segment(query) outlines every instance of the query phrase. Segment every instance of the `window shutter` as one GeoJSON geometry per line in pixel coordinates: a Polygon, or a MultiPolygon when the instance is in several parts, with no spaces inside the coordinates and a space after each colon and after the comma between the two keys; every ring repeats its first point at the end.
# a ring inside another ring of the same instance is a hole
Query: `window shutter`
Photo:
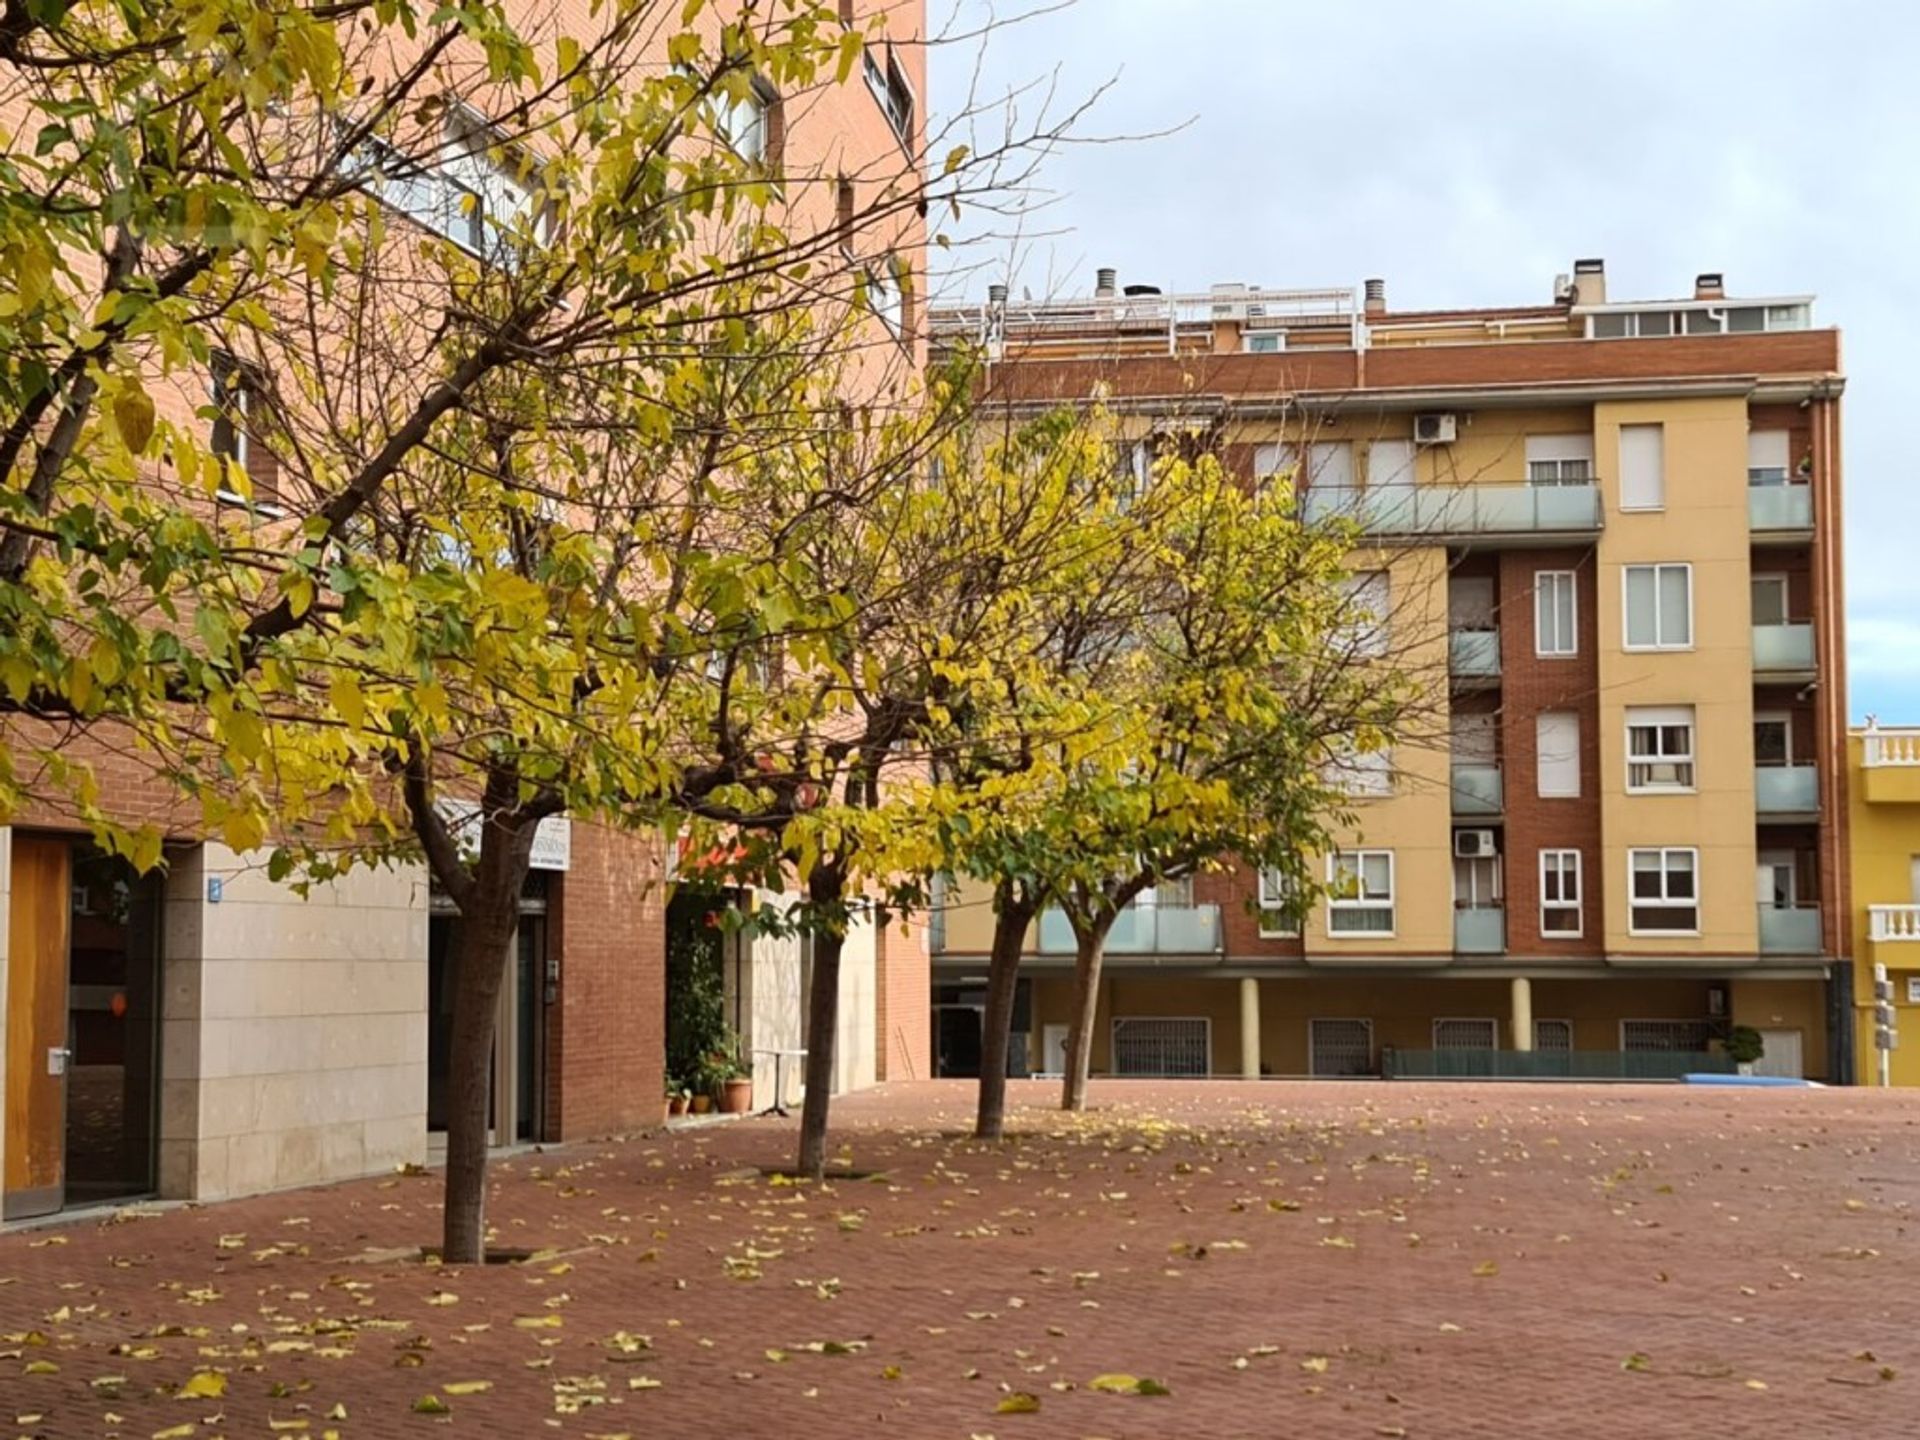
{"type": "Polygon", "coordinates": [[[1664,506],[1664,446],[1663,427],[1659,425],[1635,425],[1620,427],[1620,490],[1619,505],[1622,510],[1659,509],[1664,506]]]}
{"type": "Polygon", "coordinates": [[[1537,714],[1536,725],[1537,794],[1543,798],[1572,798],[1580,795],[1579,732],[1579,716],[1573,711],[1549,711],[1537,714]]]}

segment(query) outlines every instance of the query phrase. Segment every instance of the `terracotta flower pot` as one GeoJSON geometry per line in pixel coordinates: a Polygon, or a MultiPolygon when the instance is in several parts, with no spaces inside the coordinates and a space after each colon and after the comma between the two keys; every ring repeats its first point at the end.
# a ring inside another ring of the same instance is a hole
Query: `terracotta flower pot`
{"type": "Polygon", "coordinates": [[[746,1077],[736,1077],[725,1081],[719,1106],[724,1114],[745,1114],[751,1109],[752,1097],[752,1080],[746,1077]]]}
{"type": "Polygon", "coordinates": [[[712,1106],[712,1097],[706,1094],[697,1094],[692,1097],[691,1108],[693,1114],[708,1114],[712,1106]]]}
{"type": "Polygon", "coordinates": [[[683,1115],[687,1112],[689,1101],[687,1096],[683,1094],[676,1094],[668,1099],[668,1114],[675,1116],[683,1115]]]}

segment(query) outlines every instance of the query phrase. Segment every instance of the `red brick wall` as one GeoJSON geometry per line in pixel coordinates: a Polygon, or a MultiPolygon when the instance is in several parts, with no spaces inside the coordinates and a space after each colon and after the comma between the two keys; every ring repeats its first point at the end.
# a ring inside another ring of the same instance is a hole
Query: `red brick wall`
{"type": "Polygon", "coordinates": [[[572,827],[571,867],[560,879],[557,904],[550,909],[549,946],[560,962],[557,1002],[549,1009],[547,1134],[553,1140],[632,1130],[659,1124],[664,1080],[665,893],[660,878],[660,846],[653,838],[629,835],[576,821],[572,827]]]}
{"type": "Polygon", "coordinates": [[[904,923],[896,917],[878,938],[876,990],[876,1077],[881,1080],[929,1078],[932,1064],[931,969],[925,925],[917,919],[904,923]]]}
{"type": "Polygon", "coordinates": [[[1595,553],[1591,546],[1502,552],[1498,593],[1502,664],[1501,741],[1504,764],[1507,938],[1513,954],[1594,955],[1604,950],[1602,887],[1606,880],[1601,850],[1595,553]],[[1539,851],[1544,848],[1576,848],[1582,852],[1582,938],[1542,937],[1539,928],[1539,851]],[[1581,792],[1578,798],[1541,798],[1538,793],[1536,717],[1545,710],[1571,710],[1579,716],[1581,792]],[[1578,653],[1565,659],[1536,656],[1534,574],[1541,570],[1572,570],[1576,573],[1578,653]]]}
{"type": "Polygon", "coordinates": [[[1225,957],[1231,961],[1270,958],[1298,958],[1304,953],[1302,939],[1262,937],[1259,933],[1257,873],[1236,860],[1228,870],[1197,875],[1194,880],[1195,903],[1217,903],[1221,910],[1225,957]]]}

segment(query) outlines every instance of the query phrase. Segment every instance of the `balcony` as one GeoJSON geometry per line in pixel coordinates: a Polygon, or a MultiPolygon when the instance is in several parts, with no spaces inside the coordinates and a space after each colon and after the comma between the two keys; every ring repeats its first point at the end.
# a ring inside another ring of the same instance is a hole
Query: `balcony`
{"type": "Polygon", "coordinates": [[[1302,499],[1302,515],[1310,522],[1346,520],[1370,535],[1406,536],[1593,535],[1602,528],[1602,508],[1596,484],[1549,485],[1453,485],[1308,488],[1302,499]]]}
{"type": "Polygon", "coordinates": [[[1821,912],[1817,906],[1801,906],[1793,908],[1780,908],[1764,905],[1759,907],[1759,950],[1762,955],[1818,955],[1822,949],[1821,912]]]}
{"type": "Polygon", "coordinates": [[[1752,626],[1753,663],[1756,672],[1795,674],[1812,673],[1815,669],[1815,653],[1813,627],[1808,622],[1752,626]]]}
{"type": "Polygon", "coordinates": [[[1862,731],[1863,793],[1868,803],[1920,803],[1920,729],[1908,728],[1884,729],[1872,722],[1862,731]]]}
{"type": "Polygon", "coordinates": [[[1449,672],[1456,679],[1478,682],[1496,681],[1501,673],[1500,638],[1498,630],[1452,630],[1449,635],[1449,672]]]}
{"type": "Polygon", "coordinates": [[[1500,816],[1504,807],[1502,772],[1498,764],[1455,764],[1451,768],[1452,813],[1458,816],[1500,816]]]}
{"type": "MultiPolygon", "coordinates": [[[[1132,906],[1119,913],[1104,947],[1106,955],[1217,955],[1221,949],[1221,916],[1218,904],[1178,905],[1132,906]]],[[[1072,929],[1063,911],[1048,908],[1040,917],[1039,953],[1049,955],[1072,954],[1076,951],[1072,929]]]]}
{"type": "Polygon", "coordinates": [[[1818,792],[1816,767],[1810,765],[1756,766],[1755,781],[1756,812],[1763,815],[1812,815],[1818,813],[1818,792]]]}
{"type": "Polygon", "coordinates": [[[1750,530],[1759,536],[1782,532],[1789,537],[1803,536],[1813,528],[1811,488],[1808,484],[1750,485],[1748,492],[1750,530]]]}
{"type": "Polygon", "coordinates": [[[1505,952],[1506,946],[1503,907],[1477,907],[1473,908],[1456,908],[1454,915],[1454,951],[1459,954],[1497,955],[1505,952]]]}
{"type": "Polygon", "coordinates": [[[1900,905],[1869,905],[1869,939],[1874,942],[1920,943],[1920,904],[1900,905]]]}

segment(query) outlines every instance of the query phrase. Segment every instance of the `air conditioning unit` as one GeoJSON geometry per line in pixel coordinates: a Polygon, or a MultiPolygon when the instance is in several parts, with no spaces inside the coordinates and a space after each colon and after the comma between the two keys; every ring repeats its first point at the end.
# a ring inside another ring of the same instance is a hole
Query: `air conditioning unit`
{"type": "Polygon", "coordinates": [[[1454,835],[1454,855],[1460,858],[1491,858],[1497,854],[1494,831],[1490,829],[1458,830],[1454,835]]]}
{"type": "Polygon", "coordinates": [[[1414,436],[1416,444],[1424,446],[1453,443],[1457,437],[1457,414],[1449,412],[1431,412],[1416,415],[1414,421],[1414,436]]]}

